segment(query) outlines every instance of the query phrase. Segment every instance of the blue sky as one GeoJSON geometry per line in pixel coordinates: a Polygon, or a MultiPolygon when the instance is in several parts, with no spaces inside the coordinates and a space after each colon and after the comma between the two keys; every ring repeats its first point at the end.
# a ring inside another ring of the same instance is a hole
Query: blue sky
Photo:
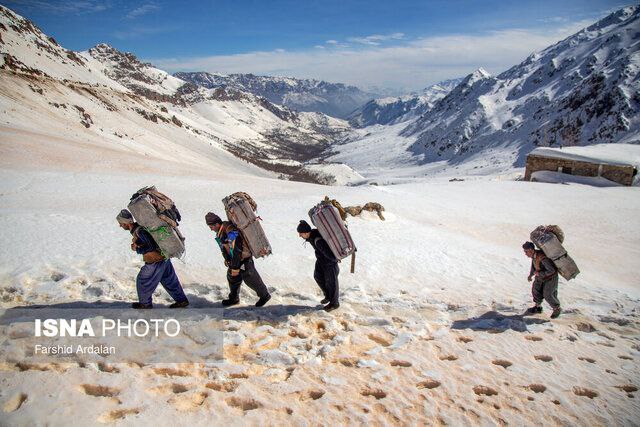
{"type": "Polygon", "coordinates": [[[376,86],[412,90],[443,79],[457,77],[481,66],[495,74],[522,60],[531,52],[561,39],[625,4],[618,1],[590,0],[483,1],[473,0],[402,1],[398,0],[338,1],[171,1],[81,0],[59,1],[29,0],[0,0],[2,4],[33,21],[62,45],[72,50],[85,50],[101,42],[108,43],[121,50],[128,51],[169,71],[252,72],[258,74],[276,74],[341,81],[366,87],[376,86]]]}

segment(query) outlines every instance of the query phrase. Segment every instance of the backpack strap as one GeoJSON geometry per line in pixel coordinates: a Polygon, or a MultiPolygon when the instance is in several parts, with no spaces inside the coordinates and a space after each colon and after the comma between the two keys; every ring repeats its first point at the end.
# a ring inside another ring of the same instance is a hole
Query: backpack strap
{"type": "Polygon", "coordinates": [[[546,256],[542,251],[538,252],[536,250],[534,257],[534,266],[536,271],[540,271],[540,267],[541,263],[546,257],[546,256]]]}
{"type": "Polygon", "coordinates": [[[141,226],[137,225],[132,231],[132,242],[135,243],[137,239],[138,241],[139,235],[139,233],[141,226]]]}

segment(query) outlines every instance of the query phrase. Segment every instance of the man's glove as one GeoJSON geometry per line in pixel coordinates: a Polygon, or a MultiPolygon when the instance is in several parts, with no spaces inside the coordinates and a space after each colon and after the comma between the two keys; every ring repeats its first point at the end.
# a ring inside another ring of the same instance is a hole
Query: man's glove
{"type": "Polygon", "coordinates": [[[532,281],[532,277],[530,274],[527,279],[530,283],[532,281]]]}

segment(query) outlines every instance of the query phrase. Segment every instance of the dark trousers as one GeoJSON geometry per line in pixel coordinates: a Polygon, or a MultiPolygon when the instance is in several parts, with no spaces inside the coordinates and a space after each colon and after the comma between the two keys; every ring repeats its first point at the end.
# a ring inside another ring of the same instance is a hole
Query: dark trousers
{"type": "Polygon", "coordinates": [[[314,272],[314,278],[318,285],[321,289],[326,299],[329,299],[330,304],[339,304],[339,287],[338,278],[339,270],[338,263],[323,264],[318,261],[316,261],[314,272]]]}
{"type": "Polygon", "coordinates": [[[544,299],[553,308],[561,307],[557,296],[558,290],[558,275],[556,274],[551,278],[544,281],[536,279],[532,285],[532,293],[534,302],[536,305],[540,305],[544,299]]]}
{"type": "Polygon", "coordinates": [[[172,265],[171,261],[167,259],[158,263],[146,264],[142,267],[136,278],[136,285],[139,302],[143,304],[152,304],[152,294],[160,283],[176,302],[187,300],[178,278],[172,265]]]}
{"type": "Polygon", "coordinates": [[[229,299],[234,300],[239,299],[240,288],[243,281],[257,294],[260,299],[269,295],[269,292],[266,286],[262,280],[254,265],[253,259],[249,258],[242,263],[239,274],[235,277],[231,275],[231,269],[229,268],[227,272],[227,278],[230,290],[229,299]]]}

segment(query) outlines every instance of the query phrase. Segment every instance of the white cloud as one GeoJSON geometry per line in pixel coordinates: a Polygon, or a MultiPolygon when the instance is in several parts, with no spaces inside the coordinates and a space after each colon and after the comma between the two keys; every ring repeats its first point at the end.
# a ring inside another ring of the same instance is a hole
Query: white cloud
{"type": "Polygon", "coordinates": [[[568,21],[569,20],[565,17],[559,16],[555,16],[551,17],[543,18],[538,20],[539,22],[550,23],[563,23],[568,21]]]}
{"type": "Polygon", "coordinates": [[[158,10],[161,8],[157,4],[153,3],[147,3],[130,11],[130,12],[126,14],[126,18],[133,19],[158,10]]]}
{"type": "Polygon", "coordinates": [[[399,40],[405,37],[403,33],[394,33],[387,35],[372,35],[364,37],[352,37],[347,39],[349,42],[376,46],[381,44],[381,42],[395,40],[399,40]]]}
{"type": "MultiPolygon", "coordinates": [[[[171,71],[203,71],[227,73],[248,73],[268,75],[284,75],[301,78],[313,78],[356,85],[364,88],[375,86],[416,90],[442,80],[463,76],[482,66],[495,75],[520,62],[533,52],[545,48],[594,22],[590,20],[574,23],[551,30],[547,27],[539,29],[514,29],[490,32],[476,35],[450,35],[421,38],[407,41],[401,33],[396,33],[393,45],[378,46],[367,44],[339,49],[319,49],[315,47],[298,51],[262,51],[228,55],[186,58],[150,59],[156,66],[171,71]]],[[[327,40],[326,46],[336,47],[342,44],[335,40],[327,40]]]]}

